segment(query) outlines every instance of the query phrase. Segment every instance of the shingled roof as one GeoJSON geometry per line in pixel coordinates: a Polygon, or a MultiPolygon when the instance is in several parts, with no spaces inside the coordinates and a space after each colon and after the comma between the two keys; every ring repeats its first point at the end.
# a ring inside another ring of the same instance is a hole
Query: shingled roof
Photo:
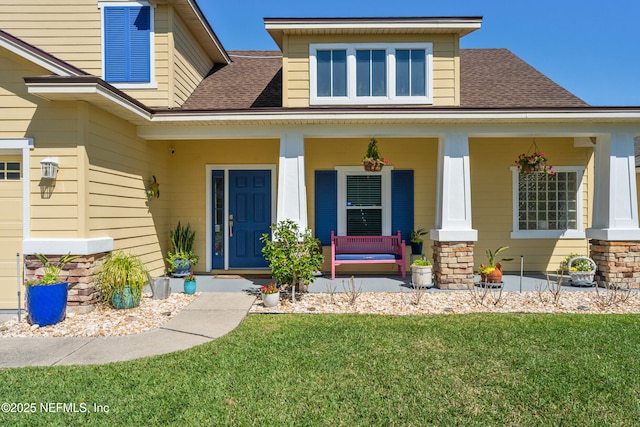
{"type": "MultiPolygon", "coordinates": [[[[461,108],[526,108],[585,107],[589,105],[566,90],[506,49],[462,49],[460,54],[461,108]]],[[[228,51],[233,63],[227,65],[214,67],[183,105],[182,110],[224,110],[268,108],[282,108],[282,54],[278,51],[228,51]]]]}

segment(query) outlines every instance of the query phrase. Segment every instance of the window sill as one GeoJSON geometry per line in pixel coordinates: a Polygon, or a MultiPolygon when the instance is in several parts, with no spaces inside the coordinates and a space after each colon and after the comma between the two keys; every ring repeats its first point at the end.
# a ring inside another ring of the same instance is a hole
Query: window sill
{"type": "Polygon", "coordinates": [[[396,98],[382,97],[360,97],[356,98],[344,97],[316,97],[312,96],[310,99],[310,105],[315,106],[350,105],[356,106],[365,105],[427,105],[429,106],[433,104],[433,100],[428,97],[400,97],[396,98]]]}
{"type": "Polygon", "coordinates": [[[522,231],[517,231],[511,232],[510,237],[513,239],[585,239],[587,234],[583,231],[573,230],[524,230],[522,231]]]}
{"type": "Polygon", "coordinates": [[[118,89],[155,89],[159,88],[157,82],[143,83],[114,83],[106,82],[118,89]]]}

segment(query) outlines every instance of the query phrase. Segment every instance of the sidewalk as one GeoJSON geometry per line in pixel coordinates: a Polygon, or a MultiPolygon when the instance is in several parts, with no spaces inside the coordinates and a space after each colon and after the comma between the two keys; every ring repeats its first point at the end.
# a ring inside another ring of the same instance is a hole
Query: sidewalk
{"type": "Polygon", "coordinates": [[[238,326],[247,314],[255,298],[243,292],[217,292],[213,293],[203,293],[193,302],[182,310],[172,319],[159,329],[134,335],[109,337],[23,338],[0,338],[0,368],[34,366],[79,365],[103,364],[168,353],[189,348],[212,340],[226,334],[238,326]]]}

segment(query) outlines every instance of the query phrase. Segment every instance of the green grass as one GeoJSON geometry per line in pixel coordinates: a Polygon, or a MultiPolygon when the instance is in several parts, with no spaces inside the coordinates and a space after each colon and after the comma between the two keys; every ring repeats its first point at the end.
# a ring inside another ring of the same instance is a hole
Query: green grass
{"type": "Polygon", "coordinates": [[[68,413],[0,414],[0,425],[338,425],[456,425],[575,426],[638,425],[640,421],[640,332],[638,315],[484,315],[401,317],[354,315],[251,315],[231,334],[190,350],[157,357],[100,366],[0,369],[0,394],[2,402],[68,402],[109,405],[109,413],[68,413]]]}

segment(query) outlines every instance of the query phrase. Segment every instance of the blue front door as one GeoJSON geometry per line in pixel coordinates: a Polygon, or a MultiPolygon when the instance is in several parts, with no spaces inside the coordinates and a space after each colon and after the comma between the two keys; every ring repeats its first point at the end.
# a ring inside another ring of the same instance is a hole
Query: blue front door
{"type": "Polygon", "coordinates": [[[228,238],[229,246],[229,268],[255,268],[268,266],[262,254],[263,243],[259,240],[263,233],[270,233],[271,220],[271,170],[229,170],[229,234],[228,238]]]}

